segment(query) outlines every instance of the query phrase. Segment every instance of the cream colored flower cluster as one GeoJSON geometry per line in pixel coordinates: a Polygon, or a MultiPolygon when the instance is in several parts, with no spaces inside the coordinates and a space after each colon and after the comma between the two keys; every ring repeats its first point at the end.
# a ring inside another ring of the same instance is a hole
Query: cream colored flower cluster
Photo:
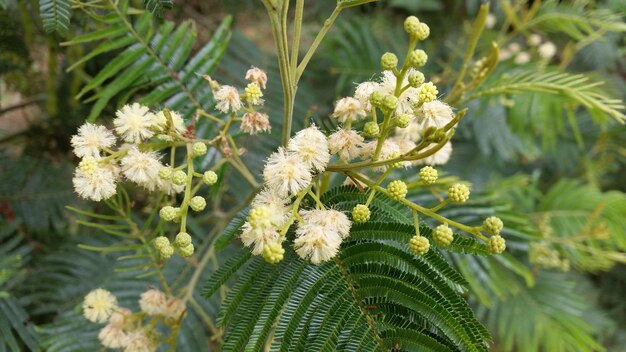
{"type": "Polygon", "coordinates": [[[108,348],[119,349],[126,352],[149,352],[157,350],[161,336],[156,327],[156,323],[160,322],[171,328],[179,324],[186,311],[185,302],[175,297],[169,297],[164,293],[156,289],[149,289],[140,296],[139,304],[142,312],[134,313],[129,309],[118,306],[116,297],[109,291],[100,288],[92,291],[85,296],[83,303],[83,312],[86,319],[95,323],[108,323],[100,331],[98,337],[103,346],[108,348]],[[148,323],[144,322],[146,318],[150,320],[148,323]]]}
{"type": "Polygon", "coordinates": [[[523,43],[513,42],[499,51],[499,60],[504,61],[512,59],[516,65],[524,65],[530,62],[533,58],[533,56],[545,61],[549,61],[557,54],[557,47],[552,41],[543,41],[543,38],[538,33],[533,33],[528,36],[525,44],[523,43]]]}

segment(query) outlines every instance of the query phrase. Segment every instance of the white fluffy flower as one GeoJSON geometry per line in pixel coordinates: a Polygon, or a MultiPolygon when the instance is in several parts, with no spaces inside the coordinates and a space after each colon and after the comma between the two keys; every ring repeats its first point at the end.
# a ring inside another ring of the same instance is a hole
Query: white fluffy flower
{"type": "Polygon", "coordinates": [[[360,155],[360,149],[363,143],[364,139],[359,133],[354,130],[350,130],[340,129],[328,137],[328,146],[331,154],[338,154],[340,159],[343,161],[348,162],[356,158],[360,155]]]}
{"type": "Polygon", "coordinates": [[[228,113],[230,111],[235,112],[241,109],[243,105],[241,101],[240,96],[236,88],[232,87],[233,86],[224,85],[214,94],[215,98],[218,102],[216,106],[217,109],[224,113],[228,113]]]}
{"type": "Polygon", "coordinates": [[[370,81],[366,81],[359,84],[356,88],[354,96],[360,103],[364,110],[368,112],[372,110],[372,106],[370,100],[371,94],[379,88],[379,83],[370,81]]]}
{"type": "Polygon", "coordinates": [[[419,123],[422,132],[430,127],[442,128],[454,119],[454,113],[452,109],[449,105],[438,100],[424,103],[420,109],[416,111],[417,121],[419,123]]]}
{"type": "Polygon", "coordinates": [[[538,47],[538,52],[541,57],[545,59],[549,59],[553,57],[556,54],[557,50],[556,46],[551,42],[548,41],[538,47]]]}
{"type": "Polygon", "coordinates": [[[120,160],[123,174],[127,179],[140,185],[151,191],[155,190],[161,181],[158,175],[159,170],[164,166],[158,160],[159,155],[155,152],[140,152],[137,148],[133,148],[120,160]]]}
{"type": "Polygon", "coordinates": [[[124,141],[131,143],[138,143],[153,136],[154,132],[151,129],[155,121],[155,117],[153,113],[150,112],[148,107],[143,106],[137,103],[133,103],[132,105],[126,105],[116,112],[116,117],[113,121],[116,131],[124,141]]]}
{"type": "Polygon", "coordinates": [[[264,180],[268,188],[274,193],[281,197],[287,197],[296,194],[309,185],[312,178],[310,171],[309,166],[300,159],[300,157],[292,153],[287,153],[281,146],[278,151],[272,154],[268,159],[263,172],[264,180]]]}
{"type": "Polygon", "coordinates": [[[139,302],[141,310],[147,314],[151,316],[164,314],[166,307],[166,295],[162,291],[155,289],[150,289],[141,294],[139,302]]]}
{"type": "Polygon", "coordinates": [[[318,264],[329,260],[336,256],[342,241],[342,237],[337,230],[320,221],[320,216],[316,213],[311,213],[317,211],[302,211],[303,222],[299,223],[296,232],[296,237],[294,241],[294,248],[296,252],[301,258],[310,260],[314,264],[318,264]]]}
{"type": "Polygon", "coordinates": [[[345,97],[337,101],[334,111],[332,115],[335,118],[341,123],[345,123],[349,121],[355,121],[366,116],[366,113],[360,101],[354,98],[350,97],[345,97]]]}
{"type": "Polygon", "coordinates": [[[253,246],[252,254],[257,255],[262,255],[264,246],[269,243],[273,243],[277,242],[280,236],[279,232],[273,227],[253,228],[248,221],[242,227],[242,232],[240,238],[245,247],[253,246]]]}
{"type": "Polygon", "coordinates": [[[243,117],[241,123],[240,128],[242,132],[252,135],[262,132],[271,132],[271,126],[270,121],[268,115],[263,113],[257,112],[246,112],[243,117]]]}
{"type": "Polygon", "coordinates": [[[266,88],[267,79],[267,74],[262,70],[256,67],[252,66],[246,73],[245,78],[246,80],[257,83],[260,87],[264,89],[266,88]]]}
{"type": "Polygon", "coordinates": [[[103,346],[109,348],[122,348],[124,341],[127,337],[125,332],[118,326],[112,324],[108,324],[99,332],[98,337],[103,346]]]}
{"type": "MultiPolygon", "coordinates": [[[[185,133],[187,129],[184,121],[180,114],[174,111],[170,111],[170,115],[172,120],[174,131],[181,135],[185,133]]],[[[167,118],[164,112],[160,110],[155,116],[154,125],[159,133],[164,133],[168,132],[167,118]]]]}
{"type": "Polygon", "coordinates": [[[156,351],[158,346],[153,340],[148,337],[144,331],[140,330],[134,330],[136,331],[129,332],[123,342],[123,352],[152,352],[156,351]]]}
{"type": "Polygon", "coordinates": [[[534,33],[530,35],[527,41],[529,46],[538,46],[541,42],[542,40],[540,35],[535,33],[534,33]]]}
{"type": "Polygon", "coordinates": [[[509,59],[512,57],[512,53],[507,49],[505,48],[501,50],[500,49],[498,56],[498,60],[500,61],[504,61],[509,59]]]}
{"type": "Polygon", "coordinates": [[[165,317],[174,320],[179,320],[186,311],[186,307],[184,301],[178,298],[174,297],[170,297],[166,303],[165,310],[163,313],[165,317]]]}
{"type": "Polygon", "coordinates": [[[519,43],[513,42],[514,43],[510,43],[507,48],[508,48],[509,51],[514,54],[520,51],[521,49],[521,47],[519,43]]]}
{"type": "Polygon", "coordinates": [[[75,192],[82,198],[97,201],[109,198],[116,194],[117,168],[114,166],[101,166],[97,161],[94,167],[87,169],[81,167],[77,168],[73,178],[73,184],[75,192]]]}
{"type": "Polygon", "coordinates": [[[489,13],[486,18],[485,24],[486,28],[491,29],[494,27],[497,21],[497,20],[496,16],[490,13],[489,13]]]}
{"type": "Polygon", "coordinates": [[[300,131],[289,141],[287,148],[288,152],[292,152],[313,170],[318,171],[324,171],[330,159],[327,140],[325,135],[314,125],[300,131]]]}
{"type": "Polygon", "coordinates": [[[109,319],[109,324],[116,327],[121,328],[122,328],[132,314],[132,313],[131,309],[118,307],[111,315],[109,319]]]}
{"type": "MultiPolygon", "coordinates": [[[[452,146],[451,142],[447,142],[441,149],[432,155],[418,161],[419,164],[432,165],[430,166],[437,165],[441,165],[446,164],[449,160],[451,156],[452,150],[452,146]]],[[[431,149],[434,148],[435,144],[431,144],[431,145],[419,152],[422,153],[431,149]]]]}
{"type": "Polygon", "coordinates": [[[514,63],[518,65],[522,65],[528,63],[531,59],[531,57],[529,53],[522,51],[517,54],[514,59],[514,63]]]}
{"type": "Polygon", "coordinates": [[[90,292],[85,296],[83,304],[83,313],[86,319],[92,322],[101,323],[106,322],[117,307],[117,299],[112,293],[107,290],[99,288],[90,292]]]}
{"type": "Polygon", "coordinates": [[[266,207],[270,218],[270,222],[276,226],[281,226],[284,222],[288,214],[289,208],[288,204],[290,200],[280,196],[268,189],[264,189],[255,196],[251,203],[252,208],[261,207],[266,207]]]}
{"type": "Polygon", "coordinates": [[[408,140],[415,142],[419,141],[421,139],[422,129],[421,124],[414,120],[409,122],[409,125],[405,128],[401,128],[395,127],[395,135],[400,138],[408,140]]]}
{"type": "MultiPolygon", "coordinates": [[[[419,92],[419,88],[410,87],[403,92],[402,92],[398,98],[398,104],[396,110],[396,114],[413,114],[413,107],[419,100],[418,96],[419,92]]],[[[394,95],[396,87],[397,81],[395,74],[391,71],[388,70],[383,72],[381,79],[381,83],[379,87],[379,91],[385,94],[394,95]]],[[[415,70],[411,67],[405,75],[402,84],[401,82],[401,87],[408,85],[408,76],[415,70]]]]}
{"type": "Polygon", "coordinates": [[[324,226],[328,231],[335,232],[343,239],[348,238],[350,230],[352,224],[348,218],[343,212],[332,209],[323,210],[317,209],[312,210],[304,210],[300,211],[300,214],[305,223],[324,226]]]}
{"type": "MultiPolygon", "coordinates": [[[[379,156],[377,160],[380,161],[391,159],[400,156],[400,148],[396,143],[389,139],[388,139],[383,142],[379,156]]],[[[377,141],[374,140],[366,143],[365,142],[361,151],[361,159],[367,160],[373,158],[377,145],[377,141]]],[[[373,170],[378,172],[382,172],[386,170],[386,166],[381,166],[372,168],[373,170]]]]}
{"type": "MultiPolygon", "coordinates": [[[[389,139],[398,146],[400,154],[403,155],[409,152],[415,148],[417,144],[412,141],[398,136],[393,137],[389,139]]],[[[413,161],[405,161],[401,163],[403,167],[407,168],[416,163],[413,161]]]]}
{"type": "Polygon", "coordinates": [[[156,182],[156,188],[168,195],[171,195],[180,193],[184,192],[185,188],[185,185],[178,185],[174,184],[171,180],[165,180],[159,177],[157,177],[156,182]]]}
{"type": "Polygon", "coordinates": [[[77,135],[72,136],[71,140],[71,144],[74,149],[75,155],[82,158],[87,156],[98,157],[100,156],[100,152],[102,148],[108,148],[114,145],[117,140],[110,130],[103,126],[92,124],[87,122],[80,127],[77,135]]]}

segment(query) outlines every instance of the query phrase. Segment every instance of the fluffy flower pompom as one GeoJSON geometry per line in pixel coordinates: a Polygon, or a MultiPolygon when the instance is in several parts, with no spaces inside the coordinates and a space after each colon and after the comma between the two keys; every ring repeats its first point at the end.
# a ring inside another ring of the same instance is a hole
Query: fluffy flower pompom
{"type": "Polygon", "coordinates": [[[268,80],[266,72],[256,67],[253,66],[246,72],[245,79],[251,82],[257,83],[262,89],[266,88],[267,79],[268,80]]]}
{"type": "Polygon", "coordinates": [[[127,155],[122,158],[120,162],[124,176],[129,180],[151,191],[155,190],[163,181],[159,176],[159,170],[164,166],[158,161],[159,155],[155,152],[142,152],[135,148],[129,150],[127,155]]]}
{"type": "Polygon", "coordinates": [[[266,227],[256,228],[252,227],[250,223],[246,222],[242,227],[242,233],[240,237],[241,240],[245,247],[254,246],[252,254],[256,255],[260,255],[263,253],[263,249],[268,243],[272,243],[277,242],[280,235],[277,230],[273,227],[266,227]]]}
{"type": "Polygon", "coordinates": [[[252,135],[255,135],[261,132],[271,132],[271,126],[268,115],[263,113],[257,112],[246,112],[243,117],[241,123],[240,128],[242,132],[252,135]]]}
{"type": "Polygon", "coordinates": [[[86,319],[92,322],[101,323],[106,322],[117,307],[117,299],[112,293],[104,289],[99,288],[90,292],[85,296],[83,304],[83,313],[86,319]]]}
{"type": "Polygon", "coordinates": [[[123,342],[123,352],[153,352],[157,350],[157,345],[153,339],[149,338],[146,332],[141,330],[134,330],[136,331],[129,332],[123,342]]]}
{"type": "MultiPolygon", "coordinates": [[[[436,165],[441,165],[446,164],[449,160],[451,156],[452,150],[452,146],[451,142],[446,142],[441,149],[434,154],[420,160],[418,160],[418,164],[423,164],[431,166],[436,165]]],[[[421,151],[422,153],[427,151],[436,145],[432,144],[426,148],[421,151]]]]}
{"type": "Polygon", "coordinates": [[[239,94],[236,88],[232,87],[233,86],[223,85],[218,91],[214,93],[215,98],[217,102],[216,108],[220,111],[224,113],[228,113],[230,111],[235,112],[241,109],[243,105],[239,94]]]}
{"type": "Polygon", "coordinates": [[[77,168],[73,178],[73,184],[75,192],[82,198],[94,201],[99,201],[107,199],[116,194],[116,183],[118,176],[117,167],[108,165],[102,166],[99,163],[95,162],[92,167],[88,169],[79,167],[77,168]]]}
{"type": "Polygon", "coordinates": [[[423,131],[430,127],[442,128],[454,119],[454,113],[451,107],[447,104],[438,100],[434,100],[429,102],[424,103],[420,109],[416,113],[417,121],[420,125],[421,130],[423,131]]]}
{"type": "Polygon", "coordinates": [[[136,103],[131,104],[133,105],[126,105],[116,112],[116,117],[113,121],[116,131],[124,141],[131,143],[139,143],[147,139],[152,137],[154,133],[151,128],[155,122],[155,115],[149,111],[149,108],[136,103]]]}
{"type": "Polygon", "coordinates": [[[111,348],[121,348],[127,336],[125,332],[118,326],[112,324],[108,324],[98,333],[98,338],[104,347],[111,348]]]}
{"type": "Polygon", "coordinates": [[[358,157],[361,153],[360,149],[363,143],[364,139],[357,131],[353,130],[340,129],[328,137],[328,146],[331,154],[337,154],[342,161],[348,162],[358,157]]]}
{"type": "Polygon", "coordinates": [[[299,156],[292,153],[288,153],[282,147],[268,158],[263,174],[266,185],[271,191],[281,197],[287,197],[296,194],[309,185],[312,179],[309,167],[299,156]]]}
{"type": "Polygon", "coordinates": [[[349,121],[355,121],[366,116],[366,113],[360,101],[357,99],[350,97],[345,97],[337,101],[335,109],[332,116],[342,123],[346,123],[349,121]]]}
{"type": "Polygon", "coordinates": [[[142,293],[139,302],[141,310],[147,314],[151,316],[164,314],[166,307],[166,295],[162,291],[155,289],[150,289],[142,293]]]}
{"type": "Polygon", "coordinates": [[[311,126],[298,132],[289,142],[287,148],[288,152],[293,153],[311,169],[317,171],[324,171],[330,159],[328,144],[326,137],[315,125],[311,126]]]}
{"type": "MultiPolygon", "coordinates": [[[[396,109],[396,114],[413,114],[413,107],[418,101],[417,97],[419,92],[418,88],[409,87],[406,90],[402,92],[398,98],[398,103],[396,109]]],[[[378,91],[390,95],[394,95],[397,83],[397,78],[392,71],[384,71],[381,78],[381,82],[378,91]]],[[[409,85],[408,78],[414,71],[414,68],[410,68],[405,75],[401,86],[403,87],[409,85]]]]}
{"type": "Polygon", "coordinates": [[[379,88],[379,83],[370,81],[365,81],[367,82],[360,83],[356,88],[354,96],[360,103],[362,108],[367,112],[372,111],[372,106],[370,100],[371,94],[379,88]]]}
{"type": "Polygon", "coordinates": [[[100,157],[100,151],[104,148],[108,148],[114,145],[117,140],[110,130],[103,126],[92,124],[87,122],[80,127],[77,135],[72,136],[71,143],[75,155],[81,158],[89,156],[96,158],[100,157]]]}

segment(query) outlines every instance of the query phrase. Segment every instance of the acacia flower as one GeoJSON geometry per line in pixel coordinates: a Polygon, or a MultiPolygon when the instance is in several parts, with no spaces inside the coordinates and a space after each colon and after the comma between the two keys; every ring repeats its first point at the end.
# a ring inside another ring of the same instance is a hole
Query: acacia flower
{"type": "Polygon", "coordinates": [[[353,130],[340,129],[328,137],[328,146],[331,154],[337,154],[342,161],[348,162],[356,158],[360,155],[360,149],[363,143],[364,139],[357,131],[353,130]]]}
{"type": "Polygon", "coordinates": [[[242,232],[240,236],[241,240],[245,247],[254,246],[251,254],[256,255],[260,255],[263,253],[263,249],[267,244],[277,242],[280,236],[276,228],[272,227],[253,227],[249,222],[245,222],[242,227],[242,232]]]}
{"type": "Polygon", "coordinates": [[[256,67],[253,66],[246,72],[245,79],[249,81],[257,83],[260,87],[264,89],[266,88],[267,79],[267,74],[262,70],[256,67]]]}
{"type": "Polygon", "coordinates": [[[151,137],[155,134],[151,129],[155,121],[155,115],[149,111],[149,108],[136,103],[131,104],[133,105],[126,105],[116,112],[116,117],[113,121],[116,131],[124,141],[131,143],[139,143],[151,137]]]}
{"type": "Polygon", "coordinates": [[[141,330],[134,330],[136,331],[129,332],[123,342],[123,352],[152,352],[157,350],[157,345],[152,339],[148,337],[145,331],[141,330]]]}
{"type": "Polygon", "coordinates": [[[109,348],[121,348],[127,336],[125,332],[118,326],[112,324],[108,324],[98,333],[98,338],[103,346],[109,348]]]}
{"type": "MultiPolygon", "coordinates": [[[[173,130],[177,133],[181,135],[185,133],[187,129],[185,123],[183,119],[179,113],[174,111],[169,111],[172,120],[173,130]]],[[[167,118],[164,111],[159,111],[155,116],[154,125],[155,129],[160,133],[164,133],[168,132],[167,118]]]]}
{"type": "Polygon", "coordinates": [[[303,221],[299,222],[294,243],[294,248],[297,254],[302,258],[310,261],[314,264],[318,264],[329,260],[336,256],[342,241],[342,235],[349,233],[349,226],[346,230],[344,220],[337,216],[334,222],[325,218],[328,216],[328,211],[322,210],[313,210],[309,211],[300,211],[303,221]],[[338,226],[342,226],[342,233],[340,234],[338,226]]]}
{"type": "Polygon", "coordinates": [[[297,154],[286,152],[281,146],[277,152],[273,153],[267,160],[263,174],[265,183],[270,190],[281,197],[287,197],[291,195],[295,195],[309,185],[312,179],[309,167],[297,154]]]}
{"type": "Polygon", "coordinates": [[[104,148],[108,148],[114,145],[117,140],[110,130],[103,126],[92,124],[87,122],[80,127],[77,135],[72,136],[71,142],[75,155],[82,158],[87,156],[96,157],[100,157],[100,151],[104,148]]]}
{"type": "Polygon", "coordinates": [[[421,133],[430,127],[442,128],[454,119],[454,113],[451,107],[447,104],[438,100],[433,100],[425,103],[416,111],[417,121],[420,125],[421,133]]]}
{"type": "Polygon", "coordinates": [[[158,175],[159,171],[163,166],[158,159],[159,155],[155,152],[142,152],[135,148],[129,150],[127,155],[122,158],[120,162],[124,176],[129,180],[152,191],[163,181],[158,175]]]}
{"type": "Polygon", "coordinates": [[[371,94],[379,88],[379,83],[370,81],[366,81],[358,84],[355,91],[354,96],[361,104],[361,105],[366,112],[372,111],[372,106],[370,100],[371,94]]]}
{"type": "Polygon", "coordinates": [[[233,86],[223,85],[218,91],[214,93],[215,98],[218,102],[216,108],[220,111],[224,113],[228,113],[230,111],[235,112],[241,109],[243,105],[239,94],[236,88],[232,87],[233,86]]]}
{"type": "Polygon", "coordinates": [[[345,97],[337,101],[336,106],[332,115],[335,118],[341,123],[345,123],[349,121],[355,121],[366,116],[366,113],[360,101],[354,98],[350,97],[345,97]]]}
{"type": "MultiPolygon", "coordinates": [[[[418,101],[418,94],[420,90],[419,88],[409,87],[402,92],[398,98],[398,103],[396,107],[396,114],[413,114],[413,107],[418,101]]],[[[388,95],[394,95],[397,83],[397,78],[392,71],[384,71],[381,78],[381,82],[378,91],[388,95]]],[[[408,77],[416,70],[410,68],[405,75],[401,84],[401,88],[409,85],[408,77]]]]}
{"type": "Polygon", "coordinates": [[[117,307],[117,299],[112,293],[107,290],[99,288],[90,292],[85,296],[83,304],[83,313],[86,319],[92,322],[101,323],[106,322],[117,307]]]}
{"type": "Polygon", "coordinates": [[[161,315],[165,312],[166,306],[166,295],[162,291],[155,289],[149,289],[141,294],[139,302],[141,310],[147,314],[151,316],[157,315],[161,315]]]}
{"type": "MultiPolygon", "coordinates": [[[[425,158],[421,159],[416,162],[419,164],[423,164],[432,166],[433,165],[441,165],[446,164],[449,160],[451,156],[452,150],[452,144],[448,141],[440,150],[429,156],[425,158]]],[[[431,145],[423,149],[421,153],[425,152],[435,147],[435,144],[431,144],[431,145]]]]}
{"type": "Polygon", "coordinates": [[[242,119],[240,128],[242,132],[247,133],[251,135],[255,135],[261,132],[271,132],[271,127],[268,115],[263,113],[258,112],[246,112],[242,119]]]}
{"type": "Polygon", "coordinates": [[[288,152],[292,152],[304,162],[311,169],[317,171],[324,171],[330,159],[330,155],[328,149],[328,143],[325,135],[314,125],[298,132],[289,142],[287,148],[288,152]]]}
{"type": "Polygon", "coordinates": [[[267,211],[267,215],[271,223],[275,226],[280,226],[284,223],[289,211],[289,207],[286,205],[290,202],[290,200],[280,196],[268,189],[264,189],[255,196],[251,203],[251,208],[259,208],[264,207],[267,211]]]}
{"type": "Polygon", "coordinates": [[[115,167],[109,167],[100,165],[97,161],[88,167],[80,167],[76,169],[73,179],[73,184],[75,192],[82,198],[97,201],[109,198],[116,194],[116,186],[117,176],[115,167]]]}

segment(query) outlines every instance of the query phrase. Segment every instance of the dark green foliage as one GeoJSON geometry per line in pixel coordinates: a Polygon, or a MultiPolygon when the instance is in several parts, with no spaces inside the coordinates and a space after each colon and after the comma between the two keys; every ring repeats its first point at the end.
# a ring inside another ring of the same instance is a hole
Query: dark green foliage
{"type": "Polygon", "coordinates": [[[146,9],[152,13],[160,17],[162,17],[163,14],[165,10],[170,9],[173,7],[173,1],[171,0],[144,0],[144,4],[146,9]]]}
{"type": "Polygon", "coordinates": [[[62,36],[66,36],[68,34],[71,14],[71,0],[39,0],[39,9],[44,28],[46,32],[51,33],[55,32],[62,36]]]}

